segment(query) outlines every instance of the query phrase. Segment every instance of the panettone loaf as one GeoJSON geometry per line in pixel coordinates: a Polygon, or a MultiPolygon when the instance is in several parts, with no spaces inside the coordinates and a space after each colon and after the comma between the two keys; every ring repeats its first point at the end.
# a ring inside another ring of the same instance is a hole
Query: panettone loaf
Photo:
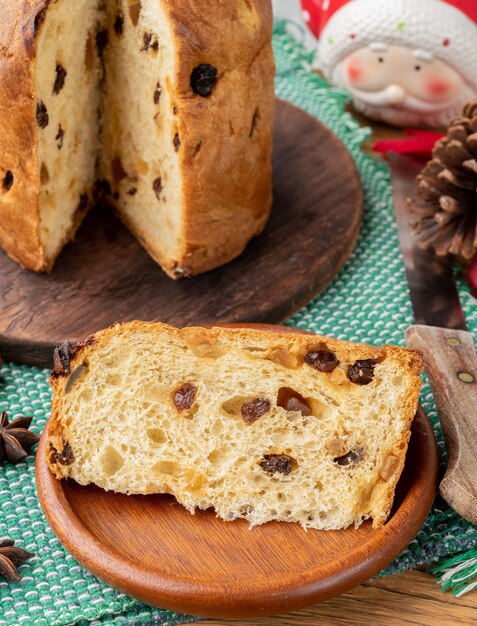
{"type": "Polygon", "coordinates": [[[171,493],[190,511],[212,507],[222,519],[245,518],[253,525],[273,520],[300,522],[305,528],[340,529],[372,517],[374,528],[383,526],[391,509],[395,487],[403,467],[412,421],[417,407],[422,361],[418,353],[404,349],[353,344],[322,337],[241,329],[172,328],[166,325],[135,322],[109,328],[75,347],[65,344],[57,349],[51,381],[54,392],[47,453],[49,466],[58,479],[69,477],[82,484],[93,483],[105,489],[130,494],[171,493]]]}
{"type": "Polygon", "coordinates": [[[217,267],[240,254],[250,239],[264,228],[271,206],[271,159],[274,107],[274,67],[271,43],[272,15],[270,0],[85,0],[77,3],[66,0],[4,0],[0,7],[0,243],[8,254],[25,267],[37,271],[49,270],[65,242],[71,238],[98,191],[105,193],[121,218],[171,278],[190,276],[217,267]]]}
{"type": "Polygon", "coordinates": [[[99,16],[97,0],[79,2],[36,0],[22,1],[2,0],[0,8],[0,244],[11,257],[25,267],[35,271],[49,270],[64,244],[73,236],[92,200],[97,152],[100,67],[96,43],[99,16]]]}

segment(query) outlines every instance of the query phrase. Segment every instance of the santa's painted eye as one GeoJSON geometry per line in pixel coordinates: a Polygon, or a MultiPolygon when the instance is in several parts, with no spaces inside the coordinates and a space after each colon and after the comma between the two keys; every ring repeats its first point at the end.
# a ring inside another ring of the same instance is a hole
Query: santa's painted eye
{"type": "Polygon", "coordinates": [[[378,59],[377,59],[379,63],[384,63],[385,59],[382,57],[378,57],[378,59]]]}
{"type": "Polygon", "coordinates": [[[415,65],[414,69],[416,70],[414,71],[419,71],[423,68],[422,67],[421,65],[415,65]]]}

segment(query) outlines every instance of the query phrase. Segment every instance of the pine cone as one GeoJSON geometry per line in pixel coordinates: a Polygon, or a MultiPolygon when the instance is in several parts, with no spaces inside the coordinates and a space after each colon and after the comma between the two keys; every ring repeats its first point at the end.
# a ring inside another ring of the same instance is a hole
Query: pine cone
{"type": "Polygon", "coordinates": [[[438,141],[433,151],[433,157],[417,178],[417,191],[421,199],[411,205],[413,232],[417,237],[422,248],[433,248],[438,256],[454,255],[465,260],[471,259],[477,251],[477,100],[473,100],[464,107],[463,115],[454,119],[451,123],[446,137],[438,141]]]}

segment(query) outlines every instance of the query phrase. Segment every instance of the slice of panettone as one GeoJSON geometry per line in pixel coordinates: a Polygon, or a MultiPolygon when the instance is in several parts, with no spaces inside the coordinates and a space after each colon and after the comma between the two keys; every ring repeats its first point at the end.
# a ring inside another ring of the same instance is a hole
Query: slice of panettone
{"type": "Polygon", "coordinates": [[[222,519],[246,518],[253,526],[272,520],[296,522],[307,528],[340,529],[372,517],[374,527],[381,528],[390,513],[397,481],[402,471],[421,384],[422,359],[416,351],[386,346],[379,348],[322,337],[245,329],[187,328],[180,330],[161,324],[134,322],[115,326],[97,334],[75,348],[66,344],[57,350],[52,382],[54,393],[49,432],[48,463],[57,478],[71,478],[84,485],[92,483],[104,489],[130,494],[170,493],[189,510],[213,508],[222,519]]]}

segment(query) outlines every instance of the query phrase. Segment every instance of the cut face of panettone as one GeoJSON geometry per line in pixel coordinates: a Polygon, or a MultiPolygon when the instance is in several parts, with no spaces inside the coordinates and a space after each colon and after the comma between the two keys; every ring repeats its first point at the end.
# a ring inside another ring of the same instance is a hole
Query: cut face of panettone
{"type": "Polygon", "coordinates": [[[37,271],[50,270],[57,256],[66,242],[72,238],[93,199],[96,155],[98,151],[100,87],[100,65],[96,39],[100,17],[97,0],[71,3],[63,1],[53,2],[20,3],[7,0],[0,9],[0,178],[4,178],[0,190],[0,242],[8,254],[25,267],[37,271]]]}
{"type": "Polygon", "coordinates": [[[402,470],[421,383],[422,359],[418,353],[405,349],[352,344],[323,337],[248,330],[188,328],[180,330],[165,325],[136,322],[109,328],[76,347],[59,347],[52,377],[54,393],[46,459],[55,476],[128,494],[170,493],[191,512],[212,507],[223,520],[243,518],[255,525],[274,520],[299,523],[306,528],[340,529],[372,517],[374,527],[381,527],[389,515],[397,482],[402,470]]]}
{"type": "Polygon", "coordinates": [[[98,146],[99,124],[98,113],[100,98],[99,77],[101,72],[98,43],[98,25],[101,18],[94,0],[71,3],[63,2],[52,3],[48,10],[48,17],[41,26],[38,39],[35,77],[37,134],[38,148],[37,152],[40,183],[39,205],[40,217],[39,233],[44,256],[45,270],[50,268],[66,241],[71,239],[93,200],[93,190],[95,178],[95,163],[98,146]]]}
{"type": "Polygon", "coordinates": [[[25,267],[37,271],[50,270],[63,245],[72,238],[88,209],[102,194],[155,260],[174,278],[191,276],[219,266],[240,254],[250,239],[264,228],[271,206],[271,159],[274,107],[274,66],[271,45],[272,12],[270,0],[215,4],[200,0],[138,0],[86,0],[78,4],[60,0],[21,4],[8,0],[0,7],[0,82],[4,88],[0,98],[0,243],[8,254],[25,267]]]}

